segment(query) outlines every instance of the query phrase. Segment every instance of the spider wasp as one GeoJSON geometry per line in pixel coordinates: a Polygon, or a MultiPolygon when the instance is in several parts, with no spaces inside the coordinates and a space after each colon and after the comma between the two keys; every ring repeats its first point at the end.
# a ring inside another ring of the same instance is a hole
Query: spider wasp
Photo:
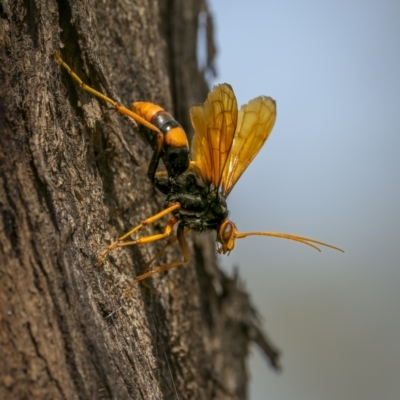
{"type": "Polygon", "coordinates": [[[227,219],[228,213],[226,198],[247,167],[258,153],[272,131],[276,117],[276,104],[272,98],[264,96],[257,97],[238,109],[236,97],[230,84],[221,84],[214,87],[203,105],[193,106],[190,110],[191,121],[195,131],[190,154],[185,133],[177,121],[159,107],[151,103],[133,103],[132,111],[86,85],[80,79],[61,58],[58,54],[54,53],[57,60],[81,86],[85,90],[109,103],[119,112],[130,117],[145,128],[145,139],[154,151],[148,170],[148,175],[155,187],[166,196],[163,210],[145,220],[111,244],[98,255],[96,265],[101,265],[103,258],[110,252],[119,247],[146,244],[170,237],[175,225],[178,225],[176,235],[169,239],[166,244],[152,259],[149,264],[159,257],[166,247],[178,240],[184,259],[157,267],[137,277],[125,290],[125,294],[138,282],[154,274],[185,264],[190,259],[184,235],[189,231],[216,231],[217,252],[221,254],[229,253],[235,247],[235,240],[254,235],[276,237],[297,241],[320,251],[317,245],[329,247],[336,250],[343,251],[339,248],[317,240],[301,236],[283,233],[259,231],[255,232],[240,233],[233,222],[227,219]],[[163,232],[130,240],[130,236],[139,231],[142,227],[150,225],[168,215],[172,215],[163,232]],[[166,176],[155,173],[161,157],[167,169],[166,176]]]}

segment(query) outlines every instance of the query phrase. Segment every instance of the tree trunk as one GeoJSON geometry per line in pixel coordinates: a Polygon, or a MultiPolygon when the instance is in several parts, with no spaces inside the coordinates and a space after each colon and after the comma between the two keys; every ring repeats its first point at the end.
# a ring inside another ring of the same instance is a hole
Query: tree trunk
{"type": "MultiPolygon", "coordinates": [[[[191,261],[184,266],[152,277],[132,288],[130,301],[120,296],[122,291],[142,270],[161,244],[129,247],[113,251],[100,268],[94,266],[96,255],[117,237],[163,208],[163,197],[152,186],[146,175],[151,149],[139,138],[135,124],[80,88],[53,58],[52,51],[57,50],[83,81],[127,106],[133,101],[152,101],[170,111],[183,125],[190,137],[188,106],[205,101],[208,88],[195,60],[199,13],[204,13],[212,30],[205,2],[193,0],[107,0],[101,1],[87,0],[0,0],[0,336],[0,399],[245,399],[247,387],[246,359],[250,341],[254,340],[263,348],[273,365],[277,366],[277,353],[260,332],[255,312],[237,277],[228,278],[216,265],[213,235],[188,234],[191,261]]],[[[171,246],[159,261],[164,263],[182,258],[177,246],[171,246]]],[[[209,41],[209,66],[212,70],[213,44],[209,41]]],[[[163,222],[153,227],[157,231],[163,229],[163,222]]]]}

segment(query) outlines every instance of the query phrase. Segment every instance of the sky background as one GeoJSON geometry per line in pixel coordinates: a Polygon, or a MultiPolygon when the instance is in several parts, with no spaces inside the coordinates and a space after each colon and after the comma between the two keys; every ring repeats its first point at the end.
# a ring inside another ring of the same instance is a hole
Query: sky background
{"type": "Polygon", "coordinates": [[[221,256],[221,263],[227,271],[239,265],[240,276],[263,318],[266,332],[282,352],[283,373],[275,374],[263,360],[257,348],[253,347],[250,365],[252,378],[250,399],[297,400],[396,400],[400,392],[400,60],[400,4],[399,0],[269,1],[208,0],[216,27],[218,77],[211,83],[229,82],[233,87],[240,105],[259,95],[271,96],[277,101],[278,117],[272,135],[229,196],[230,217],[241,231],[261,230],[287,232],[316,238],[344,248],[344,254],[328,249],[319,253],[298,243],[274,238],[252,237],[237,241],[235,249],[229,257],[221,256]]]}

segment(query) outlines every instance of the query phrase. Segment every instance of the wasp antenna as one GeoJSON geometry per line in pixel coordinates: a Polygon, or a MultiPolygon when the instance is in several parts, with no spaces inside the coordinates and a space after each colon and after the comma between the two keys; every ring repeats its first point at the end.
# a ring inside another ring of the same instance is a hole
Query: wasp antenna
{"type": "Polygon", "coordinates": [[[263,236],[276,237],[296,241],[302,243],[311,247],[315,249],[320,252],[321,250],[315,244],[331,248],[339,251],[344,252],[345,251],[337,247],[324,242],[320,241],[314,239],[301,236],[283,233],[275,232],[264,232],[259,232],[238,233],[234,236],[239,239],[249,236],[263,236]]]}

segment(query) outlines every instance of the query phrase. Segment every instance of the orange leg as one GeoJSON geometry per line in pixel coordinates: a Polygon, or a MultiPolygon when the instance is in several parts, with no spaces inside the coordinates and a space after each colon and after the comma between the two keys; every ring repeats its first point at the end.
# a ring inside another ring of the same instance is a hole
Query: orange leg
{"type": "Polygon", "coordinates": [[[116,111],[131,118],[138,123],[150,129],[163,137],[163,135],[159,129],[148,121],[116,101],[106,96],[100,92],[85,84],[67,64],[63,60],[57,52],[53,52],[53,54],[56,59],[60,64],[60,65],[66,69],[71,77],[79,84],[82,89],[107,102],[113,106],[116,111]]]}
{"type": "MultiPolygon", "coordinates": [[[[143,274],[148,272],[150,269],[150,265],[162,255],[166,249],[166,248],[175,243],[178,239],[177,235],[167,240],[167,243],[157,252],[155,256],[154,256],[147,262],[143,271],[143,274]]],[[[185,226],[184,233],[184,235],[191,230],[185,226]]],[[[150,287],[142,281],[141,283],[148,289],[150,289],[150,287]]]]}
{"type": "Polygon", "coordinates": [[[178,219],[174,217],[170,220],[165,229],[164,233],[160,234],[153,235],[146,237],[140,238],[136,240],[124,242],[124,240],[137,231],[143,227],[151,224],[159,220],[163,217],[171,213],[176,210],[177,210],[182,206],[178,203],[172,203],[167,208],[147,219],[137,226],[119,238],[99,254],[96,261],[96,266],[100,266],[104,257],[111,251],[119,247],[148,243],[162,239],[170,235],[173,227],[178,221],[178,219]]]}
{"type": "Polygon", "coordinates": [[[181,225],[178,226],[177,239],[181,248],[183,256],[183,260],[167,264],[154,268],[154,269],[139,276],[124,290],[123,295],[127,296],[130,290],[136,283],[153,275],[185,264],[189,259],[189,254],[187,248],[186,242],[184,237],[185,233],[184,227],[181,225]]]}
{"type": "MultiPolygon", "coordinates": [[[[157,252],[155,256],[153,256],[151,260],[148,262],[146,264],[144,271],[147,272],[151,264],[156,260],[163,254],[167,247],[168,247],[173,244],[178,240],[178,236],[171,237],[173,238],[168,239],[167,243],[157,252]]],[[[190,231],[190,229],[186,227],[185,226],[183,234],[185,234],[184,235],[190,231]]]]}

